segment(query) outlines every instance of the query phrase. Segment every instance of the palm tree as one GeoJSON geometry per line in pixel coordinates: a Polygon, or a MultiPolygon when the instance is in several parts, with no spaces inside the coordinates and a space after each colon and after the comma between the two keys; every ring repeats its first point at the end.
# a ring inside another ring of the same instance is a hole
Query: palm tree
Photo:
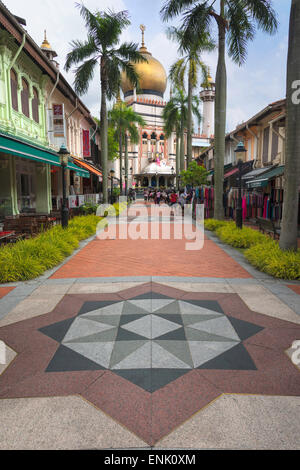
{"type": "Polygon", "coordinates": [[[120,100],[118,100],[116,104],[109,114],[109,121],[115,130],[115,134],[119,141],[120,170],[120,189],[122,195],[123,189],[123,181],[122,177],[123,163],[123,147],[125,144],[125,193],[127,196],[128,182],[128,137],[132,143],[139,143],[139,133],[136,125],[145,126],[146,123],[142,117],[120,100]]]}
{"type": "Polygon", "coordinates": [[[97,65],[100,65],[101,99],[101,115],[100,122],[101,144],[101,155],[103,174],[103,190],[104,202],[108,202],[108,176],[107,171],[108,149],[108,131],[107,108],[107,101],[115,97],[119,89],[120,77],[121,71],[124,71],[132,83],[138,85],[138,77],[132,64],[147,61],[138,51],[138,45],[133,43],[124,43],[119,45],[120,36],[125,27],[130,25],[127,11],[123,11],[116,13],[110,10],[106,12],[101,12],[97,11],[93,14],[83,4],[76,4],[80,9],[80,14],[84,18],[86,28],[88,32],[88,37],[86,41],[75,40],[71,42],[72,51],[68,53],[64,70],[69,71],[73,65],[77,65],[75,72],[75,91],[79,94],[85,94],[88,90],[90,84],[94,76],[97,65]]]}
{"type": "Polygon", "coordinates": [[[171,99],[165,107],[163,111],[164,129],[166,138],[169,138],[175,130],[176,138],[176,172],[177,188],[178,186],[180,171],[180,127],[181,117],[180,108],[176,105],[172,99],[171,99]]]}
{"type": "Polygon", "coordinates": [[[280,240],[280,247],[284,250],[297,250],[298,214],[300,173],[300,135],[299,131],[300,115],[299,83],[300,63],[300,4],[299,0],[292,0],[291,6],[289,40],[289,46],[287,70],[287,112],[286,135],[286,150],[285,173],[284,209],[283,213],[282,230],[280,240]]]}
{"type": "MultiPolygon", "coordinates": [[[[177,151],[176,155],[177,159],[176,163],[177,177],[177,182],[181,171],[185,170],[185,131],[188,119],[188,97],[185,95],[183,90],[179,88],[166,105],[163,112],[163,117],[165,124],[166,137],[169,137],[175,130],[177,138],[177,151]]],[[[192,113],[198,120],[200,123],[201,117],[199,110],[200,101],[197,96],[192,96],[192,113]]]]}
{"type": "Polygon", "coordinates": [[[220,220],[224,219],[223,200],[224,165],[227,100],[227,78],[225,54],[226,48],[226,35],[228,44],[228,54],[237,64],[241,65],[245,62],[247,53],[247,42],[254,39],[256,25],[260,29],[270,34],[275,33],[278,25],[275,12],[272,6],[272,0],[167,0],[161,11],[164,22],[183,13],[183,20],[180,28],[182,32],[184,43],[191,43],[203,35],[203,31],[209,31],[212,26],[212,21],[216,22],[218,30],[218,62],[216,78],[215,125],[215,218],[220,220]],[[218,4],[220,9],[215,9],[218,4]]]}
{"type": "Polygon", "coordinates": [[[171,68],[170,75],[171,80],[175,83],[176,87],[185,90],[185,80],[187,75],[188,89],[188,107],[187,130],[187,165],[189,165],[192,160],[192,146],[193,124],[193,120],[192,101],[195,89],[198,85],[199,81],[199,74],[201,71],[203,81],[207,82],[208,72],[208,68],[201,59],[201,53],[205,51],[211,51],[215,49],[215,45],[212,41],[207,33],[205,33],[195,41],[191,43],[185,43],[184,40],[182,31],[174,27],[168,29],[167,34],[169,38],[179,43],[178,53],[182,56],[171,68]]]}

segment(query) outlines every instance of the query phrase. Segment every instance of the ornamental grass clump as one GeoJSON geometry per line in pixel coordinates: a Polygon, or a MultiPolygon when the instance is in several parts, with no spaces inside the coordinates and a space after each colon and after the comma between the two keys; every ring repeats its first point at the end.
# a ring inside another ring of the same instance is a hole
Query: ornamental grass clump
{"type": "Polygon", "coordinates": [[[214,219],[207,219],[204,221],[204,225],[206,230],[214,232],[219,228],[227,224],[228,222],[218,220],[214,219]]]}
{"type": "Polygon", "coordinates": [[[7,283],[19,281],[24,281],[28,280],[33,279],[43,274],[45,269],[41,262],[31,256],[25,256],[23,252],[19,249],[14,251],[10,246],[7,246],[0,249],[0,283],[7,283]]]}
{"type": "Polygon", "coordinates": [[[80,241],[84,240],[90,237],[95,234],[96,228],[98,223],[100,219],[92,214],[88,216],[76,217],[69,224],[68,231],[73,235],[80,241]]]}
{"type": "Polygon", "coordinates": [[[245,257],[252,265],[261,271],[266,273],[276,278],[290,280],[300,280],[300,249],[296,252],[292,251],[285,251],[281,250],[278,243],[271,239],[266,238],[264,242],[258,245],[255,245],[245,251],[245,257]]]}
{"type": "Polygon", "coordinates": [[[79,242],[96,234],[96,228],[101,219],[93,215],[83,217],[77,217],[70,221],[68,229],[64,229],[60,226],[56,226],[34,238],[18,242],[14,245],[8,245],[0,248],[0,283],[6,283],[31,280],[41,275],[46,271],[59,265],[64,259],[72,254],[79,246],[79,242]]]}
{"type": "Polygon", "coordinates": [[[229,222],[224,225],[220,227],[215,231],[217,235],[223,242],[236,248],[245,249],[250,247],[264,242],[266,238],[263,234],[259,232],[248,227],[244,227],[239,230],[233,222],[229,222]]]}

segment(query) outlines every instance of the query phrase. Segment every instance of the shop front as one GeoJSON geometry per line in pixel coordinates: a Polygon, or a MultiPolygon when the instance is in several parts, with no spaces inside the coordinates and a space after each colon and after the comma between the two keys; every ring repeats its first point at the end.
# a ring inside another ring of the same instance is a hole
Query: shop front
{"type": "Polygon", "coordinates": [[[28,213],[45,214],[50,214],[52,208],[51,195],[51,168],[56,168],[60,167],[59,157],[54,152],[8,135],[0,133],[0,217],[15,216],[28,213]]]}

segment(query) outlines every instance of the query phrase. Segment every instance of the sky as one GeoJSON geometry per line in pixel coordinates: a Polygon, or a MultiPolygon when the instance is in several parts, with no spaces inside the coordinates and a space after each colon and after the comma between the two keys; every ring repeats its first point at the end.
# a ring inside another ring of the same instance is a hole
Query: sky
{"type": "MultiPolygon", "coordinates": [[[[279,19],[279,29],[275,36],[268,36],[258,30],[254,41],[249,43],[247,62],[241,67],[237,66],[227,56],[228,89],[227,131],[234,130],[237,125],[247,120],[265,107],[270,103],[284,98],[286,94],[286,68],[288,41],[288,32],[291,0],[272,0],[279,19]]],[[[70,49],[70,42],[75,39],[83,39],[87,37],[84,23],[76,6],[74,0],[25,0],[4,0],[5,5],[14,14],[26,19],[27,23],[26,30],[39,46],[42,42],[45,28],[47,32],[47,37],[52,47],[57,53],[61,71],[70,84],[73,85],[74,75],[71,70],[68,74],[63,70],[67,53],[70,49]]],[[[122,35],[121,41],[141,42],[141,32],[139,28],[141,24],[146,25],[145,42],[148,49],[164,66],[168,74],[171,65],[179,58],[176,44],[166,38],[166,30],[167,26],[175,25],[175,22],[163,23],[160,17],[160,10],[165,0],[85,0],[84,4],[92,11],[110,9],[117,11],[128,10],[131,24],[122,35]]],[[[100,86],[97,74],[90,86],[89,92],[81,98],[94,116],[99,116],[100,110],[100,86]]],[[[217,62],[217,52],[202,55],[205,63],[211,67],[212,76],[215,77],[217,62]]],[[[165,100],[169,100],[169,86],[165,95],[165,100]]]]}

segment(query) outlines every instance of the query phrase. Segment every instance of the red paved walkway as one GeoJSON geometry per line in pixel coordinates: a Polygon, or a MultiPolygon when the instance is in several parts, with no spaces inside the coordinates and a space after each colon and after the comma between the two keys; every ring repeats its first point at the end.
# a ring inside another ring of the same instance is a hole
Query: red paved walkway
{"type": "Polygon", "coordinates": [[[296,293],[300,295],[300,286],[298,285],[290,285],[286,286],[288,287],[296,293]]]}
{"type": "Polygon", "coordinates": [[[14,289],[16,288],[14,287],[0,287],[0,299],[2,299],[4,297],[14,289]]]}
{"type": "Polygon", "coordinates": [[[53,279],[72,278],[147,276],[169,276],[192,277],[231,278],[251,278],[251,275],[212,241],[208,239],[205,240],[204,249],[197,251],[185,251],[187,240],[175,240],[172,236],[171,240],[110,240],[96,240],[92,242],[53,275],[53,279]]]}

